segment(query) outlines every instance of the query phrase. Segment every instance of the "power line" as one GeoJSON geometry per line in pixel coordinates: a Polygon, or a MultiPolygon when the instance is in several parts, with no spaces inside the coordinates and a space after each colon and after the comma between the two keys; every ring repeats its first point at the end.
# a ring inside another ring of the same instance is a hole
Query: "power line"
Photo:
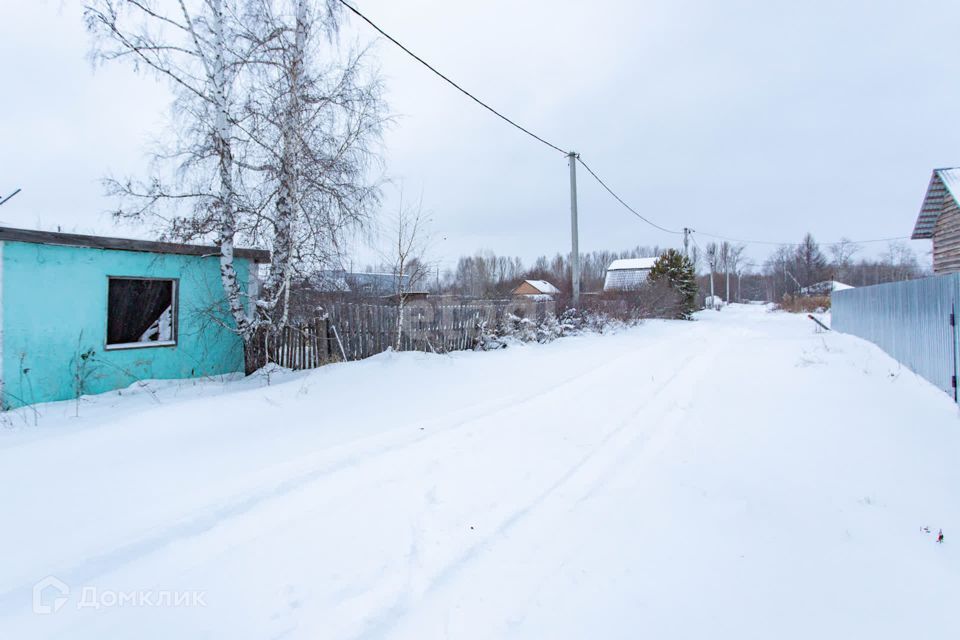
{"type": "Polygon", "coordinates": [[[623,206],[641,220],[653,227],[667,233],[682,235],[684,231],[679,231],[668,229],[657,224],[642,215],[632,208],[605,183],[577,154],[577,160],[598,183],[623,206]]]}
{"type": "Polygon", "coordinates": [[[696,236],[692,233],[690,237],[691,240],[693,244],[698,250],[703,251],[703,250],[699,245],[696,240],[696,236]]]}
{"type": "MultiPolygon", "coordinates": [[[[538,141],[565,155],[570,155],[558,146],[535,134],[498,111],[484,102],[462,87],[398,41],[361,12],[344,0],[338,0],[341,4],[368,24],[379,33],[393,43],[436,75],[478,104],[509,124],[538,141]]],[[[640,214],[630,206],[606,185],[592,169],[577,155],[577,159],[580,163],[603,188],[607,191],[624,207],[644,222],[664,232],[675,234],[682,234],[682,232],[667,229],[653,222],[640,214]]]]}
{"type": "Polygon", "coordinates": [[[424,60],[387,33],[357,9],[344,0],[338,0],[341,4],[368,24],[378,32],[439,77],[472,100],[504,121],[545,145],[565,155],[569,152],[539,136],[507,117],[472,94],[424,60]]]}
{"type": "MultiPolygon", "coordinates": [[[[792,242],[780,242],[764,240],[757,240],[739,239],[706,232],[697,232],[701,235],[717,239],[744,244],[754,244],[778,246],[800,246],[804,243],[792,242]]],[[[822,246],[834,246],[846,243],[851,244],[863,244],[891,242],[911,239],[905,235],[900,237],[895,237],[860,240],[851,240],[821,243],[816,243],[822,246]]]]}
{"type": "MultiPolygon", "coordinates": [[[[569,152],[539,136],[498,111],[472,94],[394,38],[356,8],[344,0],[338,0],[341,4],[406,53],[447,83],[476,103],[510,125],[550,148],[565,155],[571,155],[569,152]]],[[[663,232],[676,235],[683,235],[684,231],[669,229],[660,225],[645,217],[629,205],[616,193],[576,154],[576,159],[599,184],[628,211],[647,224],[663,232]]],[[[731,242],[779,246],[798,246],[803,243],[786,243],[763,240],[750,240],[738,239],[700,231],[701,235],[731,242]]],[[[857,241],[848,241],[854,244],[862,244],[908,240],[908,236],[857,241]]],[[[819,243],[823,246],[831,246],[842,244],[842,242],[833,242],[829,243],[819,243]]]]}

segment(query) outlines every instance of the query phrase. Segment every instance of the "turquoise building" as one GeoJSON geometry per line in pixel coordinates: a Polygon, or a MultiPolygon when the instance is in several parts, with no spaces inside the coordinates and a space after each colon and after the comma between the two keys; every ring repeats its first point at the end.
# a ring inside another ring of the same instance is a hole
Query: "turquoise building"
{"type": "MultiPolygon", "coordinates": [[[[198,377],[244,371],[242,340],[230,329],[232,324],[219,274],[219,250],[212,247],[14,229],[0,227],[0,401],[4,409],[114,390],[142,380],[198,377]]],[[[235,266],[246,293],[257,286],[257,264],[270,260],[267,251],[236,249],[235,266]]]]}

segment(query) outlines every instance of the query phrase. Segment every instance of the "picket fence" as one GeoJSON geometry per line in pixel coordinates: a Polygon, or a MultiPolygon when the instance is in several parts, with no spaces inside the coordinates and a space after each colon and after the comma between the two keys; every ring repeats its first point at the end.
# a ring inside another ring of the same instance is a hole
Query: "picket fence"
{"type": "MultiPolygon", "coordinates": [[[[310,369],[330,362],[359,360],[397,347],[398,307],[394,305],[337,302],[328,304],[324,316],[283,328],[264,337],[267,361],[292,369],[310,369]]],[[[522,314],[533,319],[540,319],[553,309],[549,301],[488,301],[450,305],[413,301],[405,305],[399,349],[403,351],[414,350],[437,353],[473,349],[478,343],[485,329],[497,326],[507,313],[522,314]]]]}
{"type": "Polygon", "coordinates": [[[330,323],[328,318],[316,318],[312,321],[284,327],[275,332],[264,335],[267,361],[288,368],[298,370],[318,367],[338,359],[332,355],[330,336],[330,323]]]}

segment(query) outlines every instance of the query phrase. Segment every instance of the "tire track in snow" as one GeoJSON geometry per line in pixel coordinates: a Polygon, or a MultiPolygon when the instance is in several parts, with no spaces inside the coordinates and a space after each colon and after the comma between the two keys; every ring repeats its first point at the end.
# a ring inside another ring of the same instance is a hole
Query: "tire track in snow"
{"type": "Polygon", "coordinates": [[[644,417],[656,423],[659,417],[669,415],[676,404],[669,401],[657,407],[658,397],[682,377],[690,377],[694,382],[709,373],[709,366],[725,347],[720,343],[706,351],[693,353],[684,358],[668,377],[654,387],[618,421],[618,425],[610,431],[588,452],[532,499],[515,510],[490,533],[464,550],[428,581],[426,589],[416,598],[406,589],[403,597],[382,612],[367,624],[365,629],[356,636],[357,640],[385,637],[410,614],[414,606],[435,595],[451,583],[473,563],[487,553],[492,552],[498,542],[534,513],[546,507],[549,500],[570,485],[587,484],[586,489],[580,497],[573,501],[575,506],[587,499],[612,477],[613,471],[623,466],[639,444],[644,445],[676,424],[687,410],[683,409],[672,414],[672,419],[664,421],[654,434],[631,432],[629,427],[634,427],[636,418],[651,409],[647,403],[651,401],[656,408],[652,415],[644,417]],[[602,464],[601,460],[607,452],[613,454],[613,464],[602,464]],[[591,474],[586,471],[593,463],[600,464],[591,474]],[[692,364],[699,360],[699,365],[694,371],[692,364]]]}
{"type": "MultiPolygon", "coordinates": [[[[116,546],[107,552],[92,556],[80,564],[46,570],[46,575],[55,575],[69,584],[86,584],[181,541],[202,536],[232,520],[243,517],[274,500],[281,499],[346,470],[369,464],[385,456],[405,451],[437,438],[447,436],[482,421],[541,402],[553,396],[567,397],[570,389],[592,378],[607,375],[616,370],[616,364],[629,359],[636,359],[639,353],[657,345],[645,341],[636,349],[632,349],[600,364],[566,377],[560,383],[523,396],[518,400],[513,396],[493,404],[495,408],[482,410],[437,430],[395,442],[392,437],[397,431],[361,439],[293,461],[274,465],[268,469],[303,465],[311,468],[294,476],[267,482],[230,498],[196,510],[173,525],[116,546]],[[317,458],[324,459],[318,465],[308,464],[317,458]]],[[[0,593],[0,617],[12,614],[21,607],[24,594],[29,594],[36,579],[43,576],[37,576],[19,586],[0,593]]],[[[450,417],[448,412],[442,417],[431,420],[429,424],[442,424],[450,417]]]]}

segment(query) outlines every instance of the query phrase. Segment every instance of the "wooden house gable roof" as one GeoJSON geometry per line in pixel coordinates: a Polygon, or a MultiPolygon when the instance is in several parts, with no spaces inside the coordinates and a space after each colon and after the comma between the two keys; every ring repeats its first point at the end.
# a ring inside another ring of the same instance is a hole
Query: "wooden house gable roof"
{"type": "Polygon", "coordinates": [[[934,170],[918,217],[911,238],[916,239],[928,239],[933,238],[937,221],[943,210],[952,204],[960,205],[960,168],[946,168],[934,170]]]}

